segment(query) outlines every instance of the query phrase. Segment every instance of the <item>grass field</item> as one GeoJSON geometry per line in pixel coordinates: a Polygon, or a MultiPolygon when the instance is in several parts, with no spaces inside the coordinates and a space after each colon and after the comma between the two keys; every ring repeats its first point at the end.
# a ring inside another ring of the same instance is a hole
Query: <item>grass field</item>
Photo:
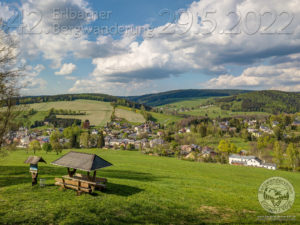
{"type": "Polygon", "coordinates": [[[194,107],[194,109],[189,111],[185,111],[181,113],[183,114],[195,116],[207,116],[211,118],[223,117],[240,116],[249,116],[253,115],[257,116],[264,115],[269,115],[268,113],[262,112],[234,112],[227,110],[223,110],[218,106],[214,105],[200,108],[198,107],[201,106],[209,105],[208,101],[211,100],[208,98],[199,98],[201,99],[197,99],[181,101],[167,105],[164,105],[175,109],[185,108],[190,108],[194,107]]]}
{"type": "Polygon", "coordinates": [[[118,106],[115,111],[115,116],[123,118],[130,122],[137,123],[141,123],[145,122],[145,120],[144,118],[139,112],[131,111],[131,108],[124,107],[118,106]]]}
{"type": "Polygon", "coordinates": [[[176,122],[182,119],[181,117],[177,116],[162,114],[160,113],[150,112],[152,116],[156,121],[157,122],[163,124],[169,124],[175,122],[176,122]]]}
{"type": "Polygon", "coordinates": [[[203,146],[207,146],[217,149],[221,139],[227,139],[234,143],[238,149],[240,148],[244,150],[250,150],[251,146],[250,143],[252,143],[247,141],[247,142],[243,139],[239,137],[234,137],[226,136],[219,138],[221,137],[215,137],[211,135],[205,136],[207,137],[202,137],[199,135],[195,136],[195,134],[190,135],[186,134],[181,136],[189,137],[193,137],[192,142],[198,145],[203,146]]]}
{"type": "Polygon", "coordinates": [[[260,112],[234,112],[220,109],[220,107],[216,106],[212,106],[207,108],[202,108],[189,111],[182,113],[184,114],[196,116],[207,116],[211,118],[222,117],[241,116],[254,116],[269,115],[268,113],[260,112]]]}
{"type": "MultiPolygon", "coordinates": [[[[169,104],[168,105],[174,108],[189,107],[193,107],[201,105],[205,105],[209,98],[195,98],[197,99],[184,100],[169,104]]],[[[159,106],[158,107],[159,109],[159,106]]]]}
{"type": "MultiPolygon", "coordinates": [[[[17,151],[0,160],[0,224],[20,224],[24,223],[31,224],[192,224],[215,223],[232,223],[239,224],[248,223],[252,224],[258,222],[258,216],[271,216],[260,205],[257,199],[257,191],[262,182],[271,177],[278,176],[288,179],[293,185],[296,193],[296,197],[293,207],[288,211],[279,216],[295,216],[296,221],[287,224],[296,224],[300,222],[300,174],[282,171],[272,171],[264,169],[242,167],[226,165],[197,163],[168,158],[143,155],[138,152],[106,150],[82,150],[91,153],[95,153],[112,163],[113,166],[100,170],[97,175],[108,178],[107,190],[103,192],[98,192],[94,195],[75,196],[75,191],[71,190],[60,191],[54,184],[54,178],[67,174],[67,169],[50,165],[50,162],[60,157],[53,153],[47,154],[43,152],[37,152],[46,160],[48,164],[40,164],[39,177],[46,179],[47,187],[31,186],[31,179],[27,165],[22,162],[29,156],[23,151],[17,151]]],[[[266,221],[260,221],[261,224],[266,224],[266,221]]]]}
{"type": "MultiPolygon", "coordinates": [[[[29,105],[29,107],[39,111],[29,119],[33,122],[37,120],[43,120],[45,116],[47,111],[52,108],[59,109],[66,109],[76,111],[86,112],[86,115],[58,115],[57,118],[71,118],[83,120],[90,119],[91,124],[97,126],[104,126],[108,121],[109,123],[113,108],[109,102],[105,102],[89,100],[77,100],[73,101],[62,101],[56,102],[38,103],[29,105]]],[[[130,108],[126,109],[121,108],[117,108],[116,112],[117,116],[125,119],[131,122],[144,122],[144,119],[141,114],[130,111],[130,108]]]]}
{"type": "MultiPolygon", "coordinates": [[[[171,115],[161,114],[162,113],[149,112],[155,120],[155,122],[163,124],[169,124],[173,122],[176,122],[182,119],[181,117],[171,115]]],[[[129,117],[129,118],[134,116],[133,111],[132,113],[131,108],[126,107],[122,106],[118,106],[116,110],[117,116],[119,116],[118,114],[123,114],[123,117],[121,118],[124,118],[124,115],[128,113],[128,112],[132,114],[129,117]],[[123,113],[122,113],[122,109],[128,111],[123,113]],[[119,113],[118,112],[119,110],[119,113]]],[[[141,120],[140,117],[136,116],[136,121],[138,122],[145,121],[141,114],[140,114],[140,110],[136,109],[134,109],[136,113],[140,115],[141,117],[141,120]]],[[[131,122],[133,122],[132,120],[131,122]]]]}
{"type": "Polygon", "coordinates": [[[31,116],[29,119],[30,120],[32,124],[36,121],[43,121],[47,115],[47,111],[38,111],[38,112],[31,116]]]}
{"type": "Polygon", "coordinates": [[[56,117],[61,118],[74,118],[78,119],[83,120],[89,119],[92,125],[103,125],[107,123],[110,119],[110,118],[112,111],[112,107],[109,102],[105,102],[86,100],[78,100],[74,101],[66,101],[52,102],[32,104],[31,103],[30,107],[38,111],[47,111],[52,108],[59,109],[64,109],[86,112],[86,115],[59,115],[56,117]]]}

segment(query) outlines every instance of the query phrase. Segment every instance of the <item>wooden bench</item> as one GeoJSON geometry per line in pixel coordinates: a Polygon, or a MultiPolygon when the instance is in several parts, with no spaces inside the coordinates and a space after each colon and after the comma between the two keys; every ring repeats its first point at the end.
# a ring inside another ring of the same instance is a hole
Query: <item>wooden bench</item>
{"type": "Polygon", "coordinates": [[[79,195],[83,192],[88,193],[92,193],[94,190],[94,188],[85,182],[82,182],[78,180],[77,181],[61,178],[55,178],[55,185],[61,186],[64,190],[65,189],[67,188],[76,190],[78,195],[79,195]]]}
{"type": "Polygon", "coordinates": [[[105,178],[101,178],[97,177],[93,178],[94,177],[89,177],[89,176],[77,173],[76,172],[75,176],[72,177],[75,178],[76,178],[88,181],[91,181],[96,183],[96,186],[104,187],[104,188],[106,187],[107,179],[105,178]]]}
{"type": "Polygon", "coordinates": [[[83,192],[88,193],[93,193],[95,189],[100,191],[106,188],[106,185],[107,179],[103,178],[96,178],[95,181],[91,181],[91,178],[87,176],[79,174],[75,174],[77,175],[71,177],[67,175],[62,177],[63,178],[55,178],[55,185],[60,186],[65,189],[66,188],[72,189],[76,190],[78,195],[79,195],[83,192]]]}

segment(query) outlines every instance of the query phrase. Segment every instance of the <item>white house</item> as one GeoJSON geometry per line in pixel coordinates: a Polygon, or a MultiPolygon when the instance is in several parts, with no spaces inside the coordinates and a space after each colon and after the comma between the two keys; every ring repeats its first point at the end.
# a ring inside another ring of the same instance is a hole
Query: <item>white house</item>
{"type": "Polygon", "coordinates": [[[150,140],[149,145],[150,143],[150,148],[154,148],[156,146],[163,145],[164,144],[164,140],[162,139],[152,139],[154,140],[150,140]]]}
{"type": "Polygon", "coordinates": [[[113,139],[109,140],[109,143],[107,143],[111,146],[119,146],[124,143],[123,142],[121,139],[113,139]]]}
{"type": "Polygon", "coordinates": [[[263,163],[258,157],[252,156],[246,156],[235,154],[231,154],[229,157],[229,164],[235,165],[239,165],[250,166],[259,167],[269,169],[276,170],[276,164],[267,163],[263,163]]]}
{"type": "Polygon", "coordinates": [[[261,166],[263,168],[274,170],[276,170],[276,164],[270,163],[262,163],[261,166]]]}
{"type": "Polygon", "coordinates": [[[99,131],[95,129],[91,132],[91,134],[96,135],[100,134],[99,133],[99,131]]]}
{"type": "Polygon", "coordinates": [[[274,133],[271,129],[263,125],[261,125],[260,128],[261,131],[265,133],[272,134],[274,133]]]}
{"type": "Polygon", "coordinates": [[[17,146],[23,148],[29,147],[28,146],[30,143],[30,137],[29,136],[25,136],[27,137],[23,137],[20,141],[20,144],[17,146]]]}

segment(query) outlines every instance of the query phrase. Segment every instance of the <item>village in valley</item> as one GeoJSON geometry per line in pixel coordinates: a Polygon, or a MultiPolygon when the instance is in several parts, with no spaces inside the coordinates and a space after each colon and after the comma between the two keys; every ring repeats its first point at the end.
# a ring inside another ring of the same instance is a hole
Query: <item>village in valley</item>
{"type": "MultiPolygon", "coordinates": [[[[63,149],[82,148],[100,148],[110,150],[120,150],[139,151],[145,154],[157,156],[175,157],[185,160],[208,163],[228,163],[234,165],[258,167],[274,170],[279,168],[284,169],[297,169],[299,165],[299,156],[290,156],[288,151],[283,155],[284,149],[293,148],[293,146],[283,143],[296,138],[293,131],[297,132],[300,128],[300,117],[296,115],[286,114],[265,117],[245,116],[228,118],[190,117],[184,118],[178,122],[166,125],[149,120],[138,124],[133,124],[122,118],[115,116],[113,111],[110,121],[103,127],[92,125],[89,120],[80,121],[69,119],[65,123],[63,119],[58,120],[60,121],[46,119],[42,124],[39,120],[39,126],[31,128],[25,127],[21,127],[7,134],[4,141],[8,145],[12,145],[19,149],[38,151],[43,150],[47,152],[54,151],[59,155],[63,149]],[[251,147],[245,149],[230,141],[232,139],[237,138],[251,147]],[[218,144],[209,144],[204,142],[211,137],[218,144]],[[293,157],[284,164],[284,158],[289,158],[293,157]]],[[[50,109],[48,114],[55,118],[55,112],[64,111],[56,109],[50,109]]]]}

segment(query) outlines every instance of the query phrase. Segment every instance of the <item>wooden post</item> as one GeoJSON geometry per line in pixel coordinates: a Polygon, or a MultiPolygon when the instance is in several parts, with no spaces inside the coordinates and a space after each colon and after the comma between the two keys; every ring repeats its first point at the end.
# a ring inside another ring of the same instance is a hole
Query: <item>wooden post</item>
{"type": "Polygon", "coordinates": [[[96,171],[95,169],[93,176],[93,181],[97,180],[96,179],[96,171]]]}
{"type": "Polygon", "coordinates": [[[74,177],[73,176],[76,172],[76,168],[75,170],[74,168],[72,172],[69,167],[68,169],[67,167],[68,173],[68,174],[70,177],[74,177]]]}
{"type": "Polygon", "coordinates": [[[87,172],[87,175],[89,181],[90,179],[90,172],[87,172]]]}
{"type": "Polygon", "coordinates": [[[36,185],[37,184],[37,180],[38,174],[37,172],[31,172],[32,178],[32,186],[36,185]]]}

